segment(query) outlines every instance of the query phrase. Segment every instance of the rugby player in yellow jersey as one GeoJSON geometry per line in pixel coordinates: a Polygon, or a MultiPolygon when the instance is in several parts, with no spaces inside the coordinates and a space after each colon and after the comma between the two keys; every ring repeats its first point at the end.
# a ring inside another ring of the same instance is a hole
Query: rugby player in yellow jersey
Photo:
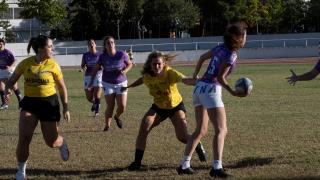
{"type": "MultiPolygon", "coordinates": [[[[154,102],[143,118],[140,126],[139,133],[136,140],[135,160],[129,165],[128,169],[132,171],[141,169],[141,163],[146,146],[147,137],[151,130],[169,117],[175,129],[176,136],[179,141],[186,144],[189,137],[187,131],[186,110],[177,86],[178,81],[188,85],[193,85],[196,81],[190,78],[186,78],[183,74],[173,69],[167,65],[167,62],[173,60],[175,56],[165,55],[157,51],[153,51],[148,57],[141,72],[142,76],[130,85],[121,89],[124,90],[144,84],[149,88],[149,94],[154,97],[154,102]]],[[[200,142],[197,147],[197,152],[201,161],[206,161],[205,152],[200,142]]]]}
{"type": "Polygon", "coordinates": [[[65,120],[69,121],[70,115],[68,108],[68,99],[66,87],[60,67],[52,57],[53,47],[52,40],[46,36],[40,35],[39,36],[30,40],[27,49],[29,54],[31,46],[36,55],[25,59],[19,63],[14,72],[7,83],[6,88],[11,88],[23,74],[24,78],[24,93],[25,95],[20,104],[21,110],[19,124],[19,137],[16,154],[18,163],[18,170],[16,174],[16,179],[26,179],[26,165],[29,154],[29,146],[31,142],[34,131],[39,121],[40,121],[43,137],[47,145],[52,148],[59,148],[61,156],[64,161],[67,161],[69,157],[69,151],[65,140],[58,132],[58,123],[60,119],[60,109],[59,100],[56,91],[55,86],[57,86],[63,108],[63,116],[65,120]]]}

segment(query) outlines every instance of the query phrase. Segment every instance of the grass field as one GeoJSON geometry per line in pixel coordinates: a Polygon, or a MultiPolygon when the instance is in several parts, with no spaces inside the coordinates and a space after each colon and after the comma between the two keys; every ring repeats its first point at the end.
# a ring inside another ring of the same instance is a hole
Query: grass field
{"type": "MultiPolygon", "coordinates": [[[[320,179],[320,100],[320,83],[318,79],[307,82],[299,82],[293,87],[288,85],[285,78],[290,75],[289,68],[294,68],[299,74],[312,68],[312,64],[288,65],[272,64],[274,65],[238,65],[236,70],[229,78],[230,83],[234,83],[236,79],[242,76],[247,76],[254,82],[253,94],[245,98],[232,97],[224,90],[224,101],[227,113],[229,133],[226,140],[224,155],[224,165],[231,174],[237,179],[320,179]]],[[[142,86],[129,90],[128,106],[124,116],[125,128],[120,130],[113,121],[110,132],[102,132],[104,125],[104,119],[102,115],[94,120],[90,111],[90,104],[86,101],[82,86],[82,74],[74,70],[64,70],[64,75],[68,88],[72,122],[68,123],[61,121],[61,132],[68,140],[71,156],[69,162],[63,162],[60,158],[58,150],[49,148],[45,145],[39,126],[36,130],[30,148],[30,154],[27,169],[28,179],[209,179],[209,171],[212,157],[211,144],[213,133],[212,125],[210,124],[208,133],[202,140],[209,157],[208,163],[201,163],[195,154],[192,160],[192,166],[199,173],[191,176],[178,176],[175,169],[179,165],[185,146],[177,141],[170,120],[165,121],[152,131],[149,137],[141,171],[133,172],[127,171],[126,168],[134,158],[135,141],[142,116],[151,105],[152,99],[148,94],[147,88],[142,86]]],[[[16,99],[12,97],[12,103],[7,111],[0,111],[0,139],[1,143],[0,154],[0,179],[13,179],[16,171],[16,165],[15,152],[17,141],[18,112],[16,99]]],[[[188,111],[187,115],[190,134],[194,129],[195,123],[191,99],[192,87],[180,84],[179,87],[188,111]]],[[[138,77],[141,66],[137,66],[128,74],[130,83],[138,77]]],[[[187,75],[191,75],[194,67],[185,66],[176,68],[187,75]]],[[[105,109],[105,101],[103,100],[101,109],[105,109]]]]}

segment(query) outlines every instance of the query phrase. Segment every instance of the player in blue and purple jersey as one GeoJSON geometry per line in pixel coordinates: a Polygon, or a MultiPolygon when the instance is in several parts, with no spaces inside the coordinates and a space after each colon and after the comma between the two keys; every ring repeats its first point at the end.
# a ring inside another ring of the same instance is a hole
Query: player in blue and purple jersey
{"type": "Polygon", "coordinates": [[[235,67],[237,59],[237,51],[244,46],[246,39],[246,25],[240,22],[229,25],[224,35],[224,43],[216,47],[201,55],[194,71],[193,78],[197,78],[202,65],[206,60],[210,59],[210,62],[204,75],[199,79],[195,86],[193,94],[193,104],[195,108],[195,116],[197,124],[196,129],[189,139],[185,149],[184,156],[180,164],[180,166],[177,170],[179,174],[193,174],[194,172],[190,165],[192,155],[196,147],[203,135],[207,133],[209,118],[215,128],[215,134],[213,138],[213,156],[212,167],[210,172],[210,176],[224,178],[231,176],[225,172],[222,166],[222,158],[224,142],[227,132],[227,123],[226,114],[223,101],[222,100],[222,87],[226,89],[231,94],[234,96],[243,97],[247,95],[234,90],[229,85],[226,79],[235,67]]]}
{"type": "MultiPolygon", "coordinates": [[[[13,72],[15,68],[15,64],[16,60],[12,52],[5,48],[5,41],[4,39],[0,39],[0,95],[2,103],[0,107],[1,110],[6,109],[8,109],[8,99],[6,99],[5,85],[7,81],[13,73],[13,72]]],[[[17,83],[15,83],[13,87],[13,90],[19,102],[21,101],[22,97],[21,93],[18,87],[17,83]]]]}
{"type": "Polygon", "coordinates": [[[87,100],[92,103],[91,110],[93,113],[94,111],[94,116],[97,116],[99,114],[100,102],[101,95],[102,89],[102,70],[97,71],[97,72],[94,78],[93,83],[91,88],[88,86],[90,82],[93,71],[98,61],[99,57],[101,53],[97,51],[96,47],[96,43],[94,39],[89,39],[87,42],[88,47],[89,51],[83,54],[82,59],[81,65],[81,69],[84,70],[84,80],[83,85],[85,92],[87,100]]]}
{"type": "MultiPolygon", "coordinates": [[[[320,71],[320,59],[319,59],[315,66],[310,71],[300,75],[296,75],[296,74],[291,68],[290,70],[292,74],[291,76],[286,78],[287,79],[288,79],[289,84],[294,85],[298,81],[308,81],[313,79],[319,75],[320,71]]],[[[320,54],[320,41],[318,46],[319,56],[320,54]]]]}
{"type": "Polygon", "coordinates": [[[100,56],[96,66],[93,71],[89,87],[91,87],[93,82],[93,78],[96,74],[101,68],[103,69],[102,82],[104,90],[105,98],[107,106],[105,113],[105,119],[106,123],[104,131],[107,131],[110,127],[113,115],[113,111],[116,103],[117,105],[117,109],[114,118],[116,121],[118,127],[121,128],[123,127],[122,120],[119,118],[124,111],[126,107],[127,99],[127,91],[121,91],[121,87],[127,87],[127,78],[126,74],[132,67],[132,63],[129,59],[128,55],[124,51],[116,50],[115,42],[114,37],[108,36],[104,38],[103,43],[104,51],[100,56]]]}

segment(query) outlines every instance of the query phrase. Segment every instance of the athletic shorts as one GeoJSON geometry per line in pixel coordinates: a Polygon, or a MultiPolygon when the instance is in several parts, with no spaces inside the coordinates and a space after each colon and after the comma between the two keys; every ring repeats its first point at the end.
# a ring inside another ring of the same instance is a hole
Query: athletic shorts
{"type": "Polygon", "coordinates": [[[150,109],[153,110],[160,116],[161,120],[162,121],[168,118],[168,117],[171,118],[177,111],[181,110],[185,112],[186,114],[186,109],[184,104],[182,101],[180,104],[175,107],[171,109],[163,109],[158,107],[157,105],[153,104],[152,105],[150,109]]]}
{"type": "Polygon", "coordinates": [[[113,84],[105,82],[102,82],[104,91],[104,95],[106,96],[107,95],[114,94],[118,95],[119,94],[127,94],[127,90],[123,91],[121,91],[122,86],[123,87],[127,87],[127,81],[124,81],[124,82],[117,84],[113,84]]]}
{"type": "Polygon", "coordinates": [[[61,117],[60,112],[59,100],[57,94],[47,97],[30,97],[24,96],[24,97],[20,103],[21,112],[22,111],[27,111],[31,113],[36,116],[41,121],[59,122],[61,117]]]}
{"type": "Polygon", "coordinates": [[[224,104],[222,100],[222,86],[218,84],[211,83],[207,83],[200,81],[198,81],[195,86],[194,88],[193,95],[193,104],[195,107],[203,105],[202,106],[206,108],[224,107],[224,104]]]}
{"type": "Polygon", "coordinates": [[[13,73],[13,71],[6,70],[0,69],[0,79],[3,79],[10,78],[13,73]]]}
{"type": "MultiPolygon", "coordinates": [[[[94,79],[92,86],[93,87],[102,87],[102,73],[99,74],[98,73],[94,79]]],[[[83,85],[84,89],[88,89],[88,86],[90,82],[91,78],[91,76],[84,76],[84,80],[83,85]]]]}

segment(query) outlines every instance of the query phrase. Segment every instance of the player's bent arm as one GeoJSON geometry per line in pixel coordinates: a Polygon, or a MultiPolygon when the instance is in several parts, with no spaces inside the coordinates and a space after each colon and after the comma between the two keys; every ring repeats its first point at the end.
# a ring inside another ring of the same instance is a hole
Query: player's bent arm
{"type": "Polygon", "coordinates": [[[89,84],[88,86],[91,87],[94,81],[94,79],[96,76],[97,72],[101,69],[101,65],[98,63],[97,63],[92,72],[89,84]]]}
{"type": "Polygon", "coordinates": [[[196,67],[194,71],[193,76],[194,79],[198,77],[197,76],[200,70],[202,65],[204,62],[212,57],[212,53],[210,49],[209,51],[208,51],[201,55],[197,63],[196,67]]]}
{"type": "Polygon", "coordinates": [[[63,78],[62,78],[58,80],[56,80],[56,84],[58,88],[60,98],[63,108],[63,112],[65,120],[69,121],[70,119],[70,115],[68,105],[68,95],[66,86],[63,78]]]}
{"type": "Polygon", "coordinates": [[[231,66],[230,64],[224,63],[221,66],[221,70],[219,71],[217,79],[218,81],[231,95],[239,97],[243,97],[247,95],[243,94],[242,94],[232,89],[229,85],[226,79],[226,77],[228,73],[231,66]]]}
{"type": "Polygon", "coordinates": [[[320,72],[316,69],[315,68],[310,71],[301,75],[297,76],[297,81],[306,81],[311,80],[318,76],[320,72]]]}
{"type": "Polygon", "coordinates": [[[127,65],[125,69],[123,71],[122,69],[122,73],[126,74],[129,70],[130,72],[130,70],[133,66],[133,64],[131,60],[129,60],[127,65]]]}
{"type": "Polygon", "coordinates": [[[10,77],[8,81],[7,82],[5,88],[6,86],[6,92],[8,89],[12,89],[14,85],[18,80],[20,78],[21,74],[20,74],[15,71],[10,77]]]}

